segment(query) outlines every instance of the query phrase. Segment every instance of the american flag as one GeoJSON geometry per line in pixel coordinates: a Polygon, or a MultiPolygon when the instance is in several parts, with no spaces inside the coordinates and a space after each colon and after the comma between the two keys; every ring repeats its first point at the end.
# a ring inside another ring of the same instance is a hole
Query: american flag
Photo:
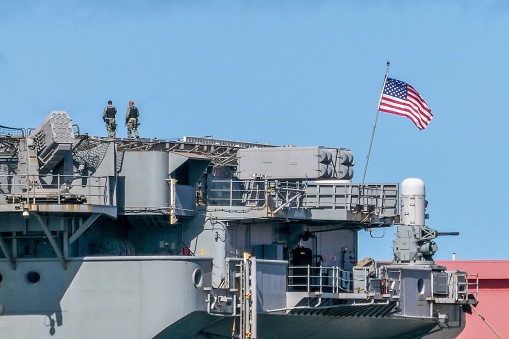
{"type": "Polygon", "coordinates": [[[392,78],[387,78],[379,106],[379,111],[407,117],[422,131],[429,123],[433,117],[431,111],[422,97],[413,87],[406,83],[392,78]]]}

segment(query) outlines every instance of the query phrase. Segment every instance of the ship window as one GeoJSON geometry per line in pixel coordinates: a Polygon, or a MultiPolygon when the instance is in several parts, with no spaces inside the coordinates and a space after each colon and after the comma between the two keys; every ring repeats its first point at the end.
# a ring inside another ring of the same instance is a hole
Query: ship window
{"type": "Polygon", "coordinates": [[[0,283],[1,283],[3,279],[3,276],[0,272],[0,283]]]}
{"type": "Polygon", "coordinates": [[[195,269],[192,275],[192,277],[193,283],[196,288],[201,288],[203,284],[203,278],[202,271],[200,268],[196,268],[198,269],[195,269]]]}
{"type": "Polygon", "coordinates": [[[424,294],[424,281],[421,277],[420,279],[418,279],[417,285],[417,289],[420,294],[424,294]]]}
{"type": "Polygon", "coordinates": [[[29,284],[35,284],[39,282],[40,280],[40,275],[38,272],[32,271],[30,272],[28,272],[26,276],[26,279],[29,284]]]}

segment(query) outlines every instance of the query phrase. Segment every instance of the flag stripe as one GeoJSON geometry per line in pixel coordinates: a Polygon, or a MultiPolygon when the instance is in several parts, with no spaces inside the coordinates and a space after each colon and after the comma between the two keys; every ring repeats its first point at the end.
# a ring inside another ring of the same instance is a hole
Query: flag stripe
{"type": "Polygon", "coordinates": [[[396,102],[391,101],[393,100],[387,99],[382,100],[383,105],[380,106],[380,111],[393,114],[407,117],[414,122],[415,125],[420,129],[424,129],[429,121],[423,121],[420,117],[413,109],[409,109],[407,104],[403,103],[403,104],[396,102]]]}
{"type": "Polygon", "coordinates": [[[410,98],[409,100],[415,103],[420,109],[424,115],[425,115],[431,120],[432,116],[431,111],[423,99],[420,95],[412,86],[408,85],[408,94],[410,98]]]}
{"type": "Polygon", "coordinates": [[[421,130],[427,126],[433,117],[431,111],[422,97],[412,86],[404,82],[395,79],[387,78],[379,105],[379,111],[407,117],[409,119],[421,130]]]}
{"type": "Polygon", "coordinates": [[[424,118],[420,115],[414,109],[410,108],[406,103],[388,98],[384,98],[380,110],[389,113],[408,116],[419,128],[423,128],[429,123],[430,119],[424,118]]]}
{"type": "Polygon", "coordinates": [[[423,120],[430,121],[432,116],[430,118],[429,113],[425,112],[421,112],[421,111],[416,105],[410,102],[410,103],[393,98],[393,97],[386,96],[382,98],[382,100],[381,105],[388,106],[395,109],[401,109],[408,110],[408,109],[414,112],[420,112],[423,114],[422,117],[423,120]]]}
{"type": "Polygon", "coordinates": [[[418,128],[423,129],[427,126],[431,119],[426,113],[418,108],[414,103],[402,100],[396,99],[392,97],[388,96],[384,96],[381,103],[380,107],[380,111],[406,116],[412,120],[416,124],[418,128]]]}

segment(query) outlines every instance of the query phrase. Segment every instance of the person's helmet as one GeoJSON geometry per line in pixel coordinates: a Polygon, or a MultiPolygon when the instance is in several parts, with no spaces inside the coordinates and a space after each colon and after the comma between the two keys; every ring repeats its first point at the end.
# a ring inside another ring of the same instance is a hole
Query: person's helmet
{"type": "Polygon", "coordinates": [[[112,105],[112,101],[110,99],[108,102],[108,105],[112,105]]]}
{"type": "Polygon", "coordinates": [[[134,101],[132,100],[130,100],[129,103],[129,105],[134,105],[134,101]]]}

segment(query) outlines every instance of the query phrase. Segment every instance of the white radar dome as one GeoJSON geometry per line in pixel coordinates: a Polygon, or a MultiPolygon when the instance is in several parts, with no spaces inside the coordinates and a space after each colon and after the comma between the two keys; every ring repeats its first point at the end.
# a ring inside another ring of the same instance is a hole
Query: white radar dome
{"type": "Polygon", "coordinates": [[[426,207],[425,190],[425,184],[421,179],[415,178],[408,178],[403,181],[401,187],[401,223],[405,225],[425,225],[425,211],[426,207]]]}

